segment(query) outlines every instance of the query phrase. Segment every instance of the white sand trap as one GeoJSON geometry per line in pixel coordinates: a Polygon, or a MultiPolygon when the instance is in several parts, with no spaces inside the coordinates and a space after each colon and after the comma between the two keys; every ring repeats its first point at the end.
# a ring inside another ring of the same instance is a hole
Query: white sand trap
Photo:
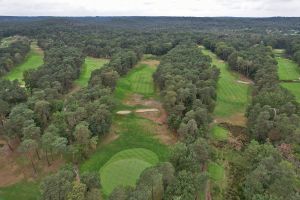
{"type": "Polygon", "coordinates": [[[117,113],[115,114],[122,115],[127,115],[131,113],[132,113],[132,111],[126,110],[122,111],[115,112],[117,113]]]}
{"type": "Polygon", "coordinates": [[[237,80],[238,83],[247,84],[248,85],[253,83],[249,82],[248,82],[237,80]]]}
{"type": "Polygon", "coordinates": [[[134,112],[139,113],[152,112],[159,112],[159,110],[155,108],[151,108],[153,109],[139,109],[134,112]]]}

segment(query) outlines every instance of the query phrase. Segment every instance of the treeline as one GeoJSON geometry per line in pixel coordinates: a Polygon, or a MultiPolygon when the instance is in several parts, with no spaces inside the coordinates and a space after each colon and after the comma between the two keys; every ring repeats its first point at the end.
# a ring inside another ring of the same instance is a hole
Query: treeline
{"type": "MultiPolygon", "coordinates": [[[[133,51],[122,50],[114,55],[109,63],[103,68],[93,71],[88,87],[82,89],[67,99],[60,111],[54,113],[52,117],[51,123],[46,130],[42,138],[47,146],[45,150],[51,153],[53,151],[57,153],[61,148],[65,154],[70,155],[73,163],[77,164],[87,158],[96,147],[98,142],[101,141],[101,137],[108,133],[112,122],[112,112],[114,105],[114,100],[112,96],[112,92],[120,75],[124,75],[138,62],[139,56],[133,51]],[[56,145],[61,144],[61,146],[56,145]]],[[[73,169],[66,170],[62,170],[53,175],[51,175],[44,179],[41,184],[42,199],[71,199],[79,197],[82,199],[99,199],[100,194],[99,190],[100,188],[99,173],[78,175],[78,171],[76,177],[73,169]],[[67,180],[62,182],[60,179],[66,176],[67,180]],[[60,197],[56,195],[61,194],[60,197]]]]}
{"type": "Polygon", "coordinates": [[[272,52],[272,48],[261,43],[255,44],[249,47],[238,50],[232,47],[234,42],[226,41],[226,43],[220,39],[216,40],[206,39],[204,45],[225,60],[227,60],[230,68],[254,80],[253,97],[251,104],[248,108],[246,114],[248,120],[247,125],[248,135],[253,141],[245,147],[245,150],[238,153],[235,159],[231,160],[230,176],[232,179],[226,193],[226,199],[235,199],[238,197],[244,199],[300,199],[298,184],[300,177],[297,168],[299,165],[299,158],[295,155],[299,155],[298,142],[299,144],[299,126],[300,122],[299,109],[299,104],[295,101],[295,97],[287,90],[280,86],[277,73],[277,63],[272,52]]]}
{"type": "Polygon", "coordinates": [[[4,38],[0,43],[0,76],[2,76],[9,72],[11,69],[24,60],[27,54],[30,50],[30,41],[29,39],[25,37],[16,36],[14,37],[8,38],[4,38]],[[9,43],[7,44],[2,44],[4,43],[9,43]],[[9,41],[4,41],[4,40],[8,40],[9,41]]]}
{"type": "Polygon", "coordinates": [[[84,61],[84,56],[79,48],[64,46],[56,46],[45,52],[44,63],[42,66],[37,69],[33,69],[29,70],[24,73],[24,79],[26,87],[32,90],[36,88],[46,90],[47,94],[55,97],[59,94],[65,93],[70,90],[73,85],[73,81],[79,77],[82,65],[84,61]]]}

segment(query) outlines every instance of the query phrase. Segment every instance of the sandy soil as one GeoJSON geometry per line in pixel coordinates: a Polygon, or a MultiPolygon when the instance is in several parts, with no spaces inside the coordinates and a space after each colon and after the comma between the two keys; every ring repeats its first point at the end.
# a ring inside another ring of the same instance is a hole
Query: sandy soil
{"type": "Polygon", "coordinates": [[[214,122],[217,123],[229,123],[236,126],[240,126],[245,127],[247,122],[247,118],[245,117],[243,113],[239,113],[237,114],[236,114],[232,116],[223,118],[219,117],[215,117],[215,118],[214,122]]]}
{"type": "Polygon", "coordinates": [[[143,99],[142,95],[134,94],[124,101],[125,104],[134,106],[139,105],[141,105],[149,107],[149,109],[140,109],[136,110],[136,114],[137,114],[156,123],[155,129],[156,135],[155,137],[157,138],[163,143],[168,145],[175,144],[178,140],[175,135],[175,134],[170,131],[167,125],[167,114],[162,105],[161,102],[157,101],[153,99],[143,99]]]}
{"type": "Polygon", "coordinates": [[[45,157],[41,155],[42,156],[41,160],[37,160],[36,155],[34,162],[38,170],[37,174],[34,174],[31,164],[26,157],[17,150],[17,145],[15,141],[11,143],[15,150],[11,151],[4,140],[0,140],[0,143],[5,145],[0,149],[0,187],[4,187],[12,185],[23,180],[34,180],[44,176],[50,172],[57,171],[64,163],[60,156],[56,156],[54,161],[51,160],[51,166],[48,167],[45,157]]]}

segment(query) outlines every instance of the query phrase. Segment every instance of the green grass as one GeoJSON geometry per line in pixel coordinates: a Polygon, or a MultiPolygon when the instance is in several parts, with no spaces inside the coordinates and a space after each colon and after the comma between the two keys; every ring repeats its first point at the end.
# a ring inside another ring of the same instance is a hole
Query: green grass
{"type": "Polygon", "coordinates": [[[35,69],[42,65],[43,63],[43,54],[41,50],[38,47],[35,41],[31,45],[31,49],[30,51],[23,62],[20,64],[14,67],[9,73],[4,76],[4,78],[9,80],[13,80],[17,79],[22,84],[24,84],[23,77],[23,73],[28,70],[31,69],[35,69]]]}
{"type": "Polygon", "coordinates": [[[118,186],[134,186],[140,175],[143,170],[158,163],[158,158],[156,154],[146,149],[138,148],[133,149],[125,150],[118,153],[109,160],[100,170],[101,183],[103,188],[103,194],[108,195],[118,186]]]}
{"type": "Polygon", "coordinates": [[[38,184],[34,182],[21,182],[14,185],[8,187],[2,188],[0,188],[0,200],[35,200],[40,199],[40,194],[38,184]]]}
{"type": "Polygon", "coordinates": [[[299,66],[293,61],[292,60],[281,57],[276,56],[276,59],[278,63],[278,75],[280,80],[299,80],[300,76],[300,73],[299,66]]]}
{"type": "Polygon", "coordinates": [[[116,89],[116,97],[121,100],[125,99],[128,95],[136,93],[137,94],[143,95],[145,98],[154,96],[155,92],[152,75],[156,70],[154,67],[150,67],[144,64],[142,64],[137,67],[131,70],[126,76],[121,78],[118,82],[118,86],[116,89]]]}
{"type": "Polygon", "coordinates": [[[109,62],[109,60],[107,59],[103,59],[90,57],[86,57],[85,60],[85,64],[84,62],[83,68],[81,71],[81,73],[79,79],[75,81],[75,83],[82,87],[84,87],[88,85],[88,82],[90,78],[92,71],[96,70],[94,69],[99,69],[103,67],[105,64],[109,62]]]}
{"type": "MultiPolygon", "coordinates": [[[[111,177],[102,177],[104,182],[103,189],[104,187],[103,193],[106,198],[115,186],[123,182],[126,185],[134,185],[137,178],[145,168],[159,161],[166,161],[169,156],[169,148],[163,144],[157,139],[152,136],[154,136],[157,124],[149,120],[134,114],[123,116],[114,114],[112,126],[114,131],[119,137],[111,143],[103,145],[100,144],[94,154],[79,167],[81,171],[98,171],[100,170],[111,177]],[[113,175],[121,167],[127,169],[122,169],[125,174],[128,173],[130,177],[122,177],[118,175],[118,179],[112,178],[113,175]],[[131,149],[136,149],[140,148],[148,150],[148,151],[143,150],[141,154],[138,155],[139,151],[133,154],[131,149]],[[105,181],[109,181],[106,188],[105,181]],[[125,156],[128,160],[124,161],[125,156]],[[109,179],[116,179],[114,180],[107,180],[109,179]]],[[[114,95],[117,102],[117,108],[114,112],[121,108],[125,108],[131,110],[136,107],[123,104],[122,102],[128,95],[136,93],[146,97],[155,96],[154,84],[152,78],[155,68],[151,68],[146,65],[140,65],[133,69],[125,76],[119,79],[114,95]]]]}
{"type": "Polygon", "coordinates": [[[211,130],[212,136],[213,139],[219,141],[226,141],[228,138],[228,130],[227,130],[224,128],[217,125],[214,125],[211,130]]]}
{"type": "Polygon", "coordinates": [[[225,177],[225,172],[223,167],[218,164],[214,162],[210,162],[212,163],[209,163],[208,167],[208,171],[210,178],[211,178],[215,181],[222,181],[225,177]]]}
{"type": "Polygon", "coordinates": [[[216,106],[214,112],[215,116],[222,117],[226,117],[231,116],[238,113],[244,113],[249,102],[250,98],[250,89],[249,85],[237,82],[239,79],[237,75],[230,71],[228,64],[217,58],[215,54],[208,50],[203,49],[202,52],[206,55],[210,56],[212,59],[212,64],[217,66],[220,70],[220,78],[217,85],[217,99],[216,106]]]}
{"type": "Polygon", "coordinates": [[[289,90],[296,98],[297,102],[299,102],[300,104],[300,83],[281,83],[281,86],[289,90]]]}

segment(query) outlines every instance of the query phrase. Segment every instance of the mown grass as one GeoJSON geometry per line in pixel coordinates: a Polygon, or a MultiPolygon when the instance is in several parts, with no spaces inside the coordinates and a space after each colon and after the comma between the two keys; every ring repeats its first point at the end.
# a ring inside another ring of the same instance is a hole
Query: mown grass
{"type": "Polygon", "coordinates": [[[152,67],[147,66],[149,65],[144,64],[140,64],[129,72],[126,76],[121,78],[118,82],[118,86],[115,93],[116,94],[116,98],[120,100],[124,100],[127,97],[132,94],[138,94],[143,95],[146,99],[155,95],[155,90],[153,82],[152,74],[155,72],[156,68],[152,67]]]}
{"type": "Polygon", "coordinates": [[[300,76],[300,72],[299,67],[295,62],[289,59],[277,56],[276,55],[276,59],[278,63],[278,75],[280,80],[299,80],[300,76]]]}
{"type": "Polygon", "coordinates": [[[0,188],[0,200],[36,200],[40,199],[40,193],[38,185],[36,182],[28,182],[24,181],[19,183],[18,183],[8,187],[0,188]]]}
{"type": "Polygon", "coordinates": [[[212,64],[216,66],[220,69],[220,78],[217,85],[217,99],[216,106],[214,111],[214,115],[220,117],[228,117],[238,113],[244,113],[249,102],[250,98],[250,89],[249,85],[237,82],[239,79],[237,75],[230,71],[228,64],[221,60],[217,58],[215,54],[208,50],[203,49],[202,52],[206,55],[210,56],[212,59],[212,64]]]}
{"type": "Polygon", "coordinates": [[[101,182],[104,194],[109,195],[115,187],[123,185],[124,186],[134,186],[142,171],[149,167],[154,165],[158,163],[158,158],[156,154],[146,149],[138,148],[133,149],[125,150],[118,153],[111,158],[100,170],[101,182]]]}
{"type": "Polygon", "coordinates": [[[80,76],[75,82],[77,84],[82,87],[84,87],[88,85],[88,82],[90,78],[92,71],[96,70],[94,69],[99,69],[103,67],[103,66],[109,62],[109,60],[107,59],[96,58],[90,57],[89,56],[85,58],[85,62],[81,71],[80,76]]]}
{"type": "MultiPolygon", "coordinates": [[[[158,124],[134,114],[131,114],[124,116],[114,114],[113,118],[112,129],[119,137],[111,143],[103,145],[100,144],[95,153],[87,160],[81,164],[80,169],[82,171],[99,171],[104,166],[112,164],[114,165],[109,168],[105,167],[102,171],[106,174],[110,174],[110,179],[114,176],[111,170],[116,171],[121,167],[127,170],[120,174],[116,180],[110,180],[110,181],[107,188],[103,190],[104,197],[107,197],[114,187],[122,182],[125,185],[134,185],[137,178],[145,167],[148,167],[149,159],[149,155],[142,153],[140,157],[129,158],[127,161],[119,160],[120,156],[118,153],[127,150],[138,148],[142,148],[154,153],[157,157],[159,161],[166,161],[169,156],[169,148],[163,144],[157,139],[153,137],[155,134],[155,127],[158,124]],[[117,157],[117,162],[110,163],[117,157]]],[[[135,94],[139,94],[146,98],[148,97],[155,96],[154,84],[152,79],[152,75],[156,69],[143,64],[138,66],[130,71],[127,75],[119,79],[114,95],[117,102],[117,109],[124,108],[131,110],[135,108],[135,106],[126,105],[121,102],[130,95],[135,94]]],[[[100,172],[100,176],[105,179],[106,179],[100,172]]]]}
{"type": "Polygon", "coordinates": [[[210,177],[215,181],[222,181],[225,177],[225,173],[224,168],[220,165],[214,162],[210,162],[212,163],[209,163],[208,168],[208,172],[210,177]]]}
{"type": "Polygon", "coordinates": [[[227,130],[224,128],[217,125],[214,125],[211,130],[211,135],[212,139],[219,141],[226,141],[228,138],[228,130],[227,130]]]}
{"type": "Polygon", "coordinates": [[[281,86],[285,88],[291,92],[296,98],[296,101],[300,103],[300,83],[281,83],[281,86]]]}
{"type": "Polygon", "coordinates": [[[21,84],[24,84],[23,77],[23,73],[28,70],[31,69],[35,69],[42,65],[43,63],[43,53],[39,47],[38,47],[36,42],[33,42],[31,45],[31,49],[30,51],[23,62],[20,64],[16,66],[8,73],[4,76],[4,78],[9,80],[13,80],[17,79],[21,84]]]}

